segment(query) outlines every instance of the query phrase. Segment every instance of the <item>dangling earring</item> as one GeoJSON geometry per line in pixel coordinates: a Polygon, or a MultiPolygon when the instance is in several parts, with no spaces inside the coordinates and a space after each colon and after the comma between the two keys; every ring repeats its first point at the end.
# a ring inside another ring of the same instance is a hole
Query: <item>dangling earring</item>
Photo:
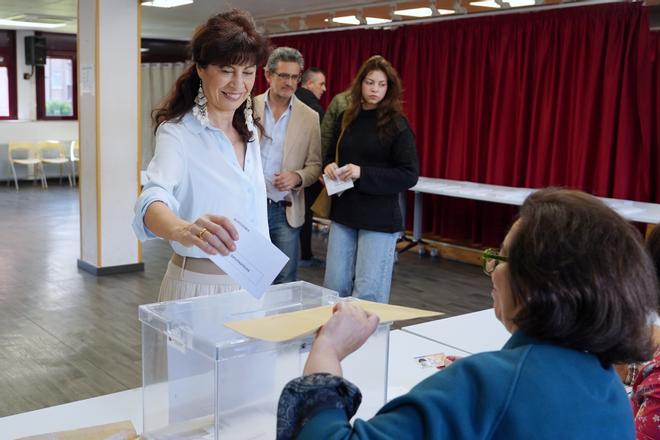
{"type": "Polygon", "coordinates": [[[202,81],[200,78],[198,93],[194,100],[195,104],[193,108],[193,114],[201,124],[202,126],[207,127],[209,124],[207,109],[207,98],[205,97],[202,85],[202,81]]]}
{"type": "Polygon", "coordinates": [[[244,115],[247,127],[252,127],[254,123],[253,117],[252,104],[252,100],[250,95],[248,95],[246,102],[246,104],[244,110],[244,115]]]}

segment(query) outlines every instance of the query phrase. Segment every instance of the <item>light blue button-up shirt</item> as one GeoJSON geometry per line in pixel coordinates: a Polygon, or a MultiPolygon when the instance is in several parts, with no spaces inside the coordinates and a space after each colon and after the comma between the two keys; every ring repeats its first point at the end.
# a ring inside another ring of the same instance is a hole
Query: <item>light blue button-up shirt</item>
{"type": "MultiPolygon", "coordinates": [[[[171,121],[161,124],[157,131],[155,154],[147,169],[148,181],[136,203],[133,228],[139,240],[143,241],[157,237],[144,225],[144,216],[149,205],[156,201],[164,202],[179,218],[192,223],[203,214],[212,214],[242,218],[251,223],[262,235],[269,238],[266,201],[266,191],[261,160],[258,133],[254,127],[249,127],[254,134],[253,141],[247,144],[243,170],[240,166],[231,142],[222,130],[210,126],[204,127],[189,111],[179,122],[171,121]]],[[[169,241],[173,249],[179,255],[199,258],[208,256],[198,247],[186,247],[175,241],[169,241]]]]}
{"type": "Polygon", "coordinates": [[[264,169],[263,171],[266,183],[267,197],[275,201],[283,200],[288,193],[279,191],[273,186],[272,182],[275,173],[281,172],[283,159],[285,137],[292,108],[292,97],[290,100],[287,108],[277,121],[274,120],[274,116],[270,108],[267,94],[264,100],[264,107],[263,124],[265,132],[268,137],[264,136],[262,140],[261,157],[264,169]]]}

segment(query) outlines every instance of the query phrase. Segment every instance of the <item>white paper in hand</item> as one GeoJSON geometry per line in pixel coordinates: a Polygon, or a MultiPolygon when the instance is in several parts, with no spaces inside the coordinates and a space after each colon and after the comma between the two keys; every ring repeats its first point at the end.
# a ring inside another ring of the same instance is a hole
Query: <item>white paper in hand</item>
{"type": "Polygon", "coordinates": [[[239,239],[236,243],[236,250],[227,256],[218,255],[209,255],[210,259],[233,279],[238,284],[258,299],[262,297],[264,293],[289,259],[286,255],[270,242],[270,240],[248,225],[248,223],[234,217],[232,221],[239,234],[239,239]]]}
{"type": "Polygon", "coordinates": [[[332,195],[338,193],[340,193],[346,190],[354,187],[353,181],[351,179],[344,181],[331,179],[329,176],[324,174],[323,177],[325,185],[328,195],[332,195]]]}

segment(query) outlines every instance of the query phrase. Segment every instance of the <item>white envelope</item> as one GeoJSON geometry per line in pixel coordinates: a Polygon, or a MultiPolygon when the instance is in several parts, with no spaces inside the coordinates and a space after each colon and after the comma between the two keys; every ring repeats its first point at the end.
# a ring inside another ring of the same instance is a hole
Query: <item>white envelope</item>
{"type": "Polygon", "coordinates": [[[232,221],[239,234],[239,238],[236,242],[236,250],[227,256],[217,255],[208,255],[211,260],[231,277],[238,284],[259,300],[289,259],[284,253],[271,243],[270,239],[265,237],[246,222],[234,217],[232,221]]]}
{"type": "Polygon", "coordinates": [[[325,185],[328,195],[332,195],[338,193],[340,193],[346,190],[354,187],[353,181],[349,179],[345,181],[335,180],[332,179],[328,176],[324,174],[323,177],[325,185]]]}

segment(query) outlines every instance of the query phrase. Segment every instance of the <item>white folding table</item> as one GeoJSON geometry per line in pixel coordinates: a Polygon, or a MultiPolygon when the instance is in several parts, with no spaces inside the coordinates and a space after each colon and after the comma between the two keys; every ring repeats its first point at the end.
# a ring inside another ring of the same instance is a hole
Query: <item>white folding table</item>
{"type": "Polygon", "coordinates": [[[495,351],[501,349],[511,335],[495,316],[493,308],[486,310],[427,322],[402,328],[403,331],[423,337],[428,339],[472,354],[487,351],[495,351]]]}
{"type": "MultiPolygon", "coordinates": [[[[412,247],[419,243],[422,237],[423,194],[438,195],[520,206],[528,195],[537,190],[532,188],[521,188],[445,179],[424,177],[420,177],[417,184],[409,190],[414,192],[414,213],[412,241],[406,248],[412,247]]],[[[660,223],[660,204],[649,203],[617,199],[598,197],[625,218],[629,220],[650,224],[660,223]]]]}

